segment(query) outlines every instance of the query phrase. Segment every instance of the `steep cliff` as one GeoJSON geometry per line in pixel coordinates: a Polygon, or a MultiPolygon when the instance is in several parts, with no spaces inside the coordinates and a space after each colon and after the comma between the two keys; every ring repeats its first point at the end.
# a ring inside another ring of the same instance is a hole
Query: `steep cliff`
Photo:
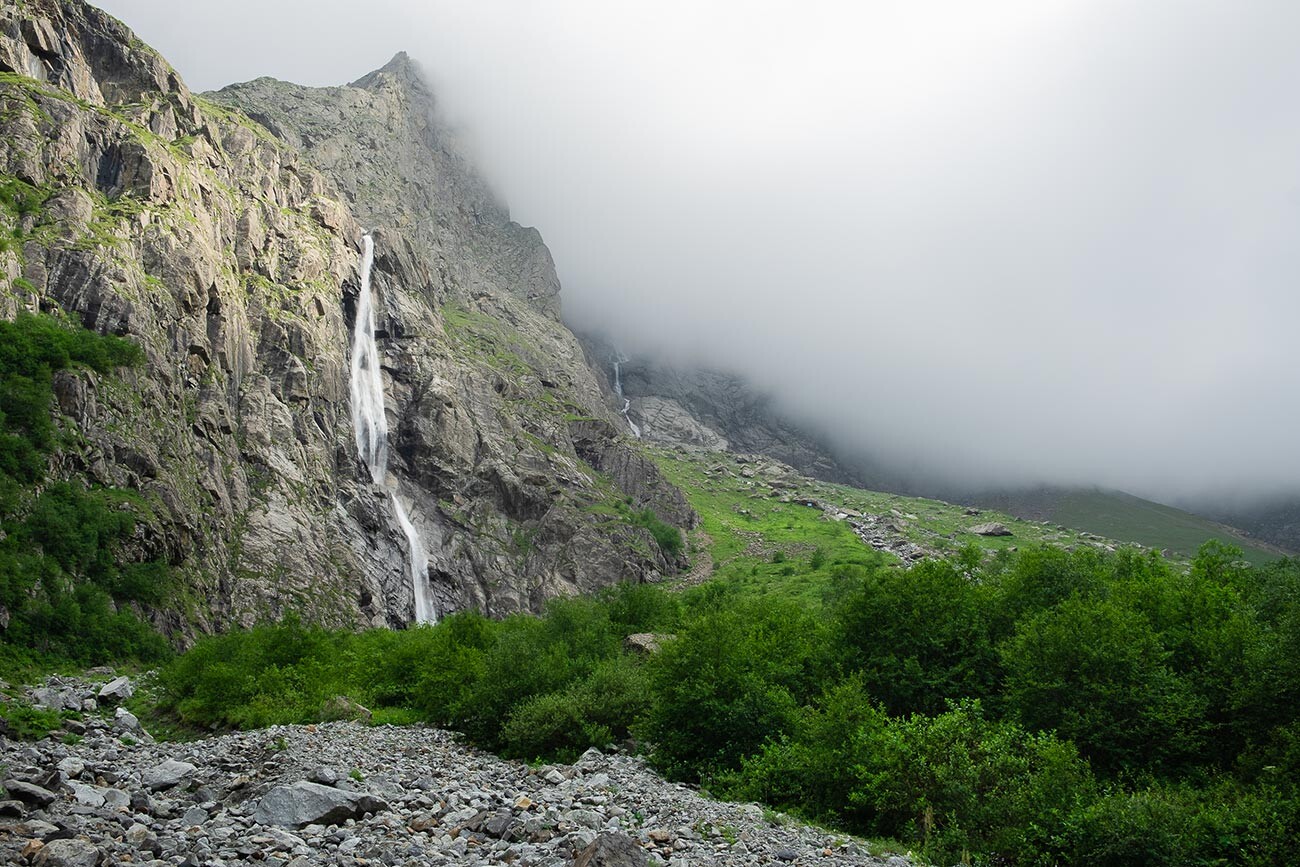
{"type": "Polygon", "coordinates": [[[0,8],[0,181],[24,206],[6,208],[0,267],[0,313],[10,319],[23,309],[65,310],[91,329],[130,337],[144,349],[146,364],[115,377],[60,374],[57,410],[69,444],[53,459],[55,476],[138,493],[142,502],[129,557],[164,557],[182,578],[174,598],[150,615],[174,630],[209,629],[293,611],[329,624],[404,624],[413,617],[405,535],[357,455],[349,409],[349,337],[356,305],[362,228],[373,231],[380,352],[393,453],[388,468],[428,551],[430,581],[440,612],[474,606],[494,614],[537,607],[551,595],[587,590],[618,580],[651,580],[673,568],[647,531],[625,516],[629,508],[650,508],[683,528],[695,520],[683,497],[624,439],[576,340],[558,320],[558,279],[538,233],[514,224],[434,122],[432,98],[405,56],[350,87],[312,90],[261,80],[206,98],[191,94],[174,70],[118,21],[77,0],[33,0],[0,8]]]}

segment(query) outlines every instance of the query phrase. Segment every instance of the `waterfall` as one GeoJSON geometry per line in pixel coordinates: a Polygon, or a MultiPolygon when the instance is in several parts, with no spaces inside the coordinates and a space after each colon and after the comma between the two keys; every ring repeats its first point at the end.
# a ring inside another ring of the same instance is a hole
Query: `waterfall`
{"type": "Polygon", "coordinates": [[[351,361],[350,390],[353,426],[358,453],[367,466],[373,482],[388,493],[397,521],[407,539],[409,554],[408,570],[413,592],[416,623],[433,623],[437,617],[428,582],[427,555],[419,535],[399,497],[395,480],[390,480],[387,471],[388,444],[383,385],[375,336],[374,298],[371,288],[371,273],[373,262],[373,239],[367,232],[363,238],[363,254],[361,266],[361,284],[354,327],[351,361]]]}
{"type": "Polygon", "coordinates": [[[629,360],[620,351],[612,359],[614,374],[613,388],[617,396],[624,401],[620,411],[628,425],[634,437],[640,439],[642,434],[639,426],[632,421],[629,414],[630,408],[630,400],[624,396],[621,380],[621,364],[629,360]]]}

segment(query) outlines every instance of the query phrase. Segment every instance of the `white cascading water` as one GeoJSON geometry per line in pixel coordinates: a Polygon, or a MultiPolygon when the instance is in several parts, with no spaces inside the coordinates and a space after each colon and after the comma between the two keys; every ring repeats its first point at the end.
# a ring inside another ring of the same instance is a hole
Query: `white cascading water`
{"type": "Polygon", "coordinates": [[[621,412],[635,438],[641,438],[641,428],[631,420],[629,413],[630,409],[630,400],[624,396],[621,380],[621,364],[629,360],[620,353],[613,358],[614,382],[614,390],[616,394],[623,402],[621,412]]]}
{"type": "Polygon", "coordinates": [[[427,555],[417,531],[399,497],[396,484],[390,481],[387,472],[388,446],[383,384],[375,338],[374,298],[371,288],[371,271],[373,263],[373,239],[369,233],[364,234],[360,289],[353,336],[350,384],[353,426],[358,452],[370,471],[373,482],[388,492],[398,522],[407,539],[409,551],[409,575],[412,584],[416,623],[434,623],[437,616],[428,581],[427,555]]]}

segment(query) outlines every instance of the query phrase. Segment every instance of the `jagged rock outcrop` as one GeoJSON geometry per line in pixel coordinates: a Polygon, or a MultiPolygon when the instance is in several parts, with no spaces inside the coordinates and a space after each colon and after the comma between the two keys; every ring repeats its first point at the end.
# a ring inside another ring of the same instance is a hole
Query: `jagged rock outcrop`
{"type": "Polygon", "coordinates": [[[349,410],[349,337],[359,284],[359,248],[363,227],[375,233],[381,362],[385,375],[394,480],[428,549],[433,590],[441,612],[474,606],[494,614],[539,606],[548,596],[587,590],[618,580],[651,580],[672,568],[641,526],[596,524],[590,510],[611,497],[627,497],[687,526],[693,517],[656,470],[623,440],[579,345],[558,319],[558,279],[540,235],[511,222],[435,121],[430,93],[405,56],[347,88],[306,89],[263,79],[207,98],[191,94],[171,67],[118,21],[77,0],[33,0],[0,8],[0,179],[40,206],[4,209],[0,219],[17,240],[0,249],[0,316],[28,309],[64,310],[95,330],[129,336],[144,348],[146,364],[115,377],[63,372],[56,383],[59,410],[76,445],[58,455],[55,476],[138,492],[142,503],[129,557],[166,559],[182,577],[185,607],[152,612],[157,621],[177,632],[299,612],[308,620],[337,625],[400,625],[412,619],[405,537],[357,457],[349,410]],[[594,430],[604,431],[601,459],[621,469],[608,475],[577,452],[594,430]]]}

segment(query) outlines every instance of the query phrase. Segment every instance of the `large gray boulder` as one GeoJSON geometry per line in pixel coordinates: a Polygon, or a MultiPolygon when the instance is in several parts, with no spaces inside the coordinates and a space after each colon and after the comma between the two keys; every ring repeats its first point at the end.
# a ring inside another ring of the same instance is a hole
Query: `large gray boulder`
{"type": "Polygon", "coordinates": [[[188,778],[195,772],[196,766],[190,763],[170,759],[142,773],[141,782],[144,787],[152,791],[159,791],[175,787],[188,778]]]}
{"type": "Polygon", "coordinates": [[[40,687],[31,691],[32,701],[34,707],[57,711],[66,710],[81,710],[82,700],[73,690],[64,688],[50,687],[40,687]]]}
{"type": "Polygon", "coordinates": [[[989,537],[1008,536],[1014,535],[1004,524],[993,522],[975,525],[971,527],[968,532],[977,535],[989,537]]]}
{"type": "Polygon", "coordinates": [[[45,807],[56,799],[56,795],[43,787],[27,782],[18,780],[5,780],[3,786],[10,798],[21,801],[35,807],[45,807]]]}
{"type": "Polygon", "coordinates": [[[98,692],[98,701],[119,704],[131,698],[135,691],[128,677],[120,676],[106,683],[98,692]]]}
{"type": "Polygon", "coordinates": [[[274,787],[261,799],[253,818],[257,823],[296,828],[311,824],[340,824],[350,818],[359,818],[366,812],[374,813],[389,809],[385,802],[369,794],[347,791],[305,781],[274,787]]]}
{"type": "Polygon", "coordinates": [[[37,867],[97,867],[103,859],[103,853],[97,847],[85,840],[71,839],[56,839],[44,845],[36,855],[34,862],[37,867]]]}
{"type": "Polygon", "coordinates": [[[577,855],[574,861],[574,867],[644,867],[648,862],[648,858],[644,850],[628,835],[621,833],[603,833],[577,855]]]}

